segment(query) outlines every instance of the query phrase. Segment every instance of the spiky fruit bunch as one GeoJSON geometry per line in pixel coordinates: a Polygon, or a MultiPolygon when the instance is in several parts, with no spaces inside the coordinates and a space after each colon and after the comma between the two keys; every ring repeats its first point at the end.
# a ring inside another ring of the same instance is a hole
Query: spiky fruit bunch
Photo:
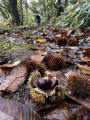
{"type": "Polygon", "coordinates": [[[49,103],[52,104],[50,103],[55,103],[59,101],[59,102],[64,99],[65,93],[65,87],[61,86],[58,86],[55,81],[56,80],[57,82],[57,79],[54,79],[54,83],[52,83],[53,79],[52,80],[50,83],[50,85],[47,81],[53,77],[51,76],[50,75],[48,79],[47,80],[44,76],[44,78],[41,78],[40,72],[36,71],[35,71],[33,72],[32,72],[29,78],[29,82],[28,82],[30,89],[30,94],[32,99],[36,102],[43,104],[49,103]],[[46,85],[44,88],[43,84],[46,85]],[[45,82],[42,81],[45,80],[45,82]],[[50,87],[54,86],[53,87],[53,88],[50,87]],[[38,83],[39,81],[39,85],[38,83]]]}
{"type": "Polygon", "coordinates": [[[35,102],[37,102],[41,104],[45,104],[46,102],[47,94],[41,90],[37,88],[33,88],[35,89],[31,89],[30,94],[32,98],[35,102]]]}
{"type": "Polygon", "coordinates": [[[81,98],[85,98],[90,96],[90,79],[87,77],[83,75],[78,74],[74,72],[70,72],[72,73],[68,76],[67,77],[67,87],[71,92],[71,94],[81,98]]]}
{"type": "Polygon", "coordinates": [[[60,98],[64,99],[65,97],[65,93],[66,89],[65,86],[59,85],[61,86],[57,86],[56,89],[55,87],[58,98],[60,98]]]}
{"type": "Polygon", "coordinates": [[[26,61],[27,68],[29,72],[30,73],[36,70],[38,70],[43,77],[45,75],[45,71],[46,69],[44,64],[42,63],[37,62],[32,60],[31,60],[27,62],[26,61]]]}
{"type": "Polygon", "coordinates": [[[72,46],[76,46],[77,44],[77,39],[75,38],[69,38],[68,43],[68,45],[72,46]]]}
{"type": "Polygon", "coordinates": [[[56,42],[57,45],[60,46],[66,46],[68,41],[69,40],[65,37],[61,37],[63,38],[59,38],[56,42]]]}
{"type": "Polygon", "coordinates": [[[54,103],[59,102],[59,103],[63,101],[65,98],[65,93],[66,89],[65,86],[59,85],[61,86],[56,86],[52,92],[50,94],[48,98],[48,100],[49,102],[54,103]]]}
{"type": "Polygon", "coordinates": [[[32,72],[29,78],[29,80],[28,84],[30,88],[36,88],[37,86],[37,82],[41,77],[41,76],[40,72],[36,71],[33,71],[35,72],[32,72]]]}
{"type": "Polygon", "coordinates": [[[57,87],[54,87],[56,88],[52,91],[48,91],[50,90],[46,91],[42,90],[38,88],[34,88],[30,90],[30,94],[33,100],[38,103],[42,104],[46,104],[47,103],[51,104],[59,102],[59,103],[63,101],[65,97],[65,87],[61,86],[57,87]]]}
{"type": "Polygon", "coordinates": [[[56,71],[61,69],[65,64],[65,59],[61,56],[54,55],[50,54],[49,54],[45,56],[42,62],[44,62],[48,69],[50,69],[56,71]]]}

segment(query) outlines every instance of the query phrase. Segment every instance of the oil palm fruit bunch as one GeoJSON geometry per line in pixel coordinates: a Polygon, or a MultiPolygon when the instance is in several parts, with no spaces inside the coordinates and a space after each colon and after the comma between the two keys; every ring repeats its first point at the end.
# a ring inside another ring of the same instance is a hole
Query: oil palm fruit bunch
{"type": "Polygon", "coordinates": [[[65,93],[65,87],[60,85],[59,84],[59,79],[58,79],[55,77],[51,75],[52,76],[45,76],[42,78],[40,74],[41,73],[37,71],[33,71],[35,72],[32,72],[29,78],[29,82],[28,82],[30,89],[30,94],[32,99],[36,102],[42,104],[51,103],[49,104],[54,103],[60,102],[64,99],[65,95],[64,95],[65,93]]]}
{"type": "Polygon", "coordinates": [[[90,77],[88,77],[85,75],[78,74],[74,72],[69,73],[66,77],[67,77],[67,87],[69,90],[70,92],[71,90],[71,94],[80,98],[84,98],[84,99],[88,97],[90,97],[90,77]]]}

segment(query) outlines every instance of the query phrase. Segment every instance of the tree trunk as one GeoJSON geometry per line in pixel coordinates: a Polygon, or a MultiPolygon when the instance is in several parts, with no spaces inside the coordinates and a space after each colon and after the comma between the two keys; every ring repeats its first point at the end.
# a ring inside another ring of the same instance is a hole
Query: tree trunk
{"type": "Polygon", "coordinates": [[[50,17],[48,5],[48,0],[47,1],[47,7],[46,5],[47,11],[47,18],[49,22],[50,18],[50,17]]]}
{"type": "Polygon", "coordinates": [[[43,0],[43,6],[44,14],[46,17],[46,9],[45,2],[43,0]]]}
{"type": "Polygon", "coordinates": [[[21,24],[21,23],[18,12],[17,7],[17,0],[9,0],[10,14],[11,12],[12,19],[12,23],[15,25],[13,26],[17,26],[21,24]]]}
{"type": "Polygon", "coordinates": [[[57,4],[58,2],[57,13],[58,18],[61,14],[61,12],[64,12],[64,9],[62,5],[61,7],[61,0],[58,0],[57,4]]]}
{"type": "Polygon", "coordinates": [[[20,0],[20,5],[21,17],[21,22],[23,25],[23,11],[22,4],[22,0],[20,0]]]}
{"type": "Polygon", "coordinates": [[[60,13],[61,9],[60,11],[61,0],[58,0],[58,7],[57,12],[57,16],[60,16],[62,14],[60,13]]]}
{"type": "Polygon", "coordinates": [[[28,7],[27,0],[25,0],[25,8],[27,13],[27,7],[28,9],[27,5],[28,7]]]}
{"type": "Polygon", "coordinates": [[[67,6],[68,0],[65,0],[65,8],[67,6]]]}

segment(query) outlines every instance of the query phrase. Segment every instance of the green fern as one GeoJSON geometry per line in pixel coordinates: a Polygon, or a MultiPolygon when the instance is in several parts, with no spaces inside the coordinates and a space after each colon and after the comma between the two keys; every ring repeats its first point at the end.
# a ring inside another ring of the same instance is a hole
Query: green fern
{"type": "Polygon", "coordinates": [[[86,1],[88,2],[81,3],[77,3],[74,5],[70,4],[66,9],[65,11],[67,11],[63,13],[63,17],[61,19],[61,17],[58,19],[56,20],[60,21],[58,20],[62,21],[68,25],[70,25],[72,29],[73,28],[79,25],[80,25],[81,30],[82,29],[84,29],[89,26],[90,26],[90,0],[86,1]],[[63,18],[65,19],[62,19],[63,18]]]}

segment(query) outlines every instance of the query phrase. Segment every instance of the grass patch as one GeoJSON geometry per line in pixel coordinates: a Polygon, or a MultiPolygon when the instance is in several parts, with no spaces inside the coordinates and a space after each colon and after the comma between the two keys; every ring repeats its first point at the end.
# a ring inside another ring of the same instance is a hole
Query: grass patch
{"type": "Polygon", "coordinates": [[[0,40],[0,49],[8,49],[12,47],[13,47],[13,43],[12,45],[9,40],[4,38],[5,39],[0,40]]]}

